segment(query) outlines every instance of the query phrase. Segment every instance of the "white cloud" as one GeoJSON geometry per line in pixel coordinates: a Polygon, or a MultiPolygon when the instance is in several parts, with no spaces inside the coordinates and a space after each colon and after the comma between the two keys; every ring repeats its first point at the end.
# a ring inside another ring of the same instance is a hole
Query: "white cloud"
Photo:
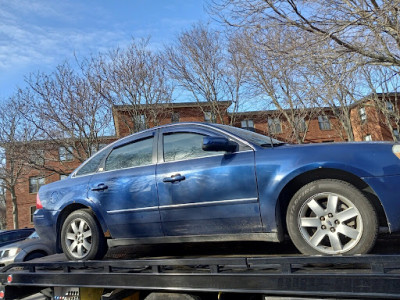
{"type": "Polygon", "coordinates": [[[74,53],[78,53],[83,56],[103,51],[121,44],[126,44],[130,39],[123,30],[116,31],[111,28],[102,27],[100,23],[96,24],[96,19],[82,26],[77,20],[86,13],[84,7],[80,6],[69,7],[70,11],[66,12],[66,6],[54,1],[8,1],[0,0],[0,73],[5,74],[12,70],[21,69],[27,70],[31,66],[42,66],[56,65],[73,57],[74,53]]]}
{"type": "Polygon", "coordinates": [[[140,0],[117,1],[113,3],[108,0],[81,1],[77,0],[64,1],[44,0],[0,0],[0,100],[15,91],[15,87],[24,84],[24,77],[33,72],[42,71],[47,73],[53,71],[58,64],[62,64],[66,60],[73,60],[75,56],[82,58],[118,47],[123,47],[129,44],[133,38],[137,39],[151,37],[150,48],[155,49],[161,49],[163,44],[171,41],[177,33],[194,21],[201,14],[198,2],[154,0],[155,4],[140,0]]]}

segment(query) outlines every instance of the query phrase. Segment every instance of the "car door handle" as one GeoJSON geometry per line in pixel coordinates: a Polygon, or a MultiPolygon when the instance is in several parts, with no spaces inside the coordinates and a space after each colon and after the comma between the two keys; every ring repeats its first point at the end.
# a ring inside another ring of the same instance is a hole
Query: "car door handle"
{"type": "Polygon", "coordinates": [[[108,189],[108,186],[104,184],[100,184],[95,187],[91,188],[92,191],[102,191],[108,189]]]}
{"type": "Polygon", "coordinates": [[[185,180],[185,176],[183,176],[180,174],[177,174],[173,175],[171,177],[167,177],[163,179],[163,182],[169,182],[174,183],[172,182],[177,182],[185,180]]]}

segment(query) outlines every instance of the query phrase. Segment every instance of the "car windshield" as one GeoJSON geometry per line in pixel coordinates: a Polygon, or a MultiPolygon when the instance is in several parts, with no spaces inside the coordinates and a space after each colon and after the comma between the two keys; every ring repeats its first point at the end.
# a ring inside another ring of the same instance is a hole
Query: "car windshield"
{"type": "Polygon", "coordinates": [[[235,127],[224,125],[218,124],[214,124],[215,126],[220,128],[233,134],[241,138],[259,146],[265,147],[269,147],[282,145],[285,143],[276,139],[247,130],[235,127]]]}

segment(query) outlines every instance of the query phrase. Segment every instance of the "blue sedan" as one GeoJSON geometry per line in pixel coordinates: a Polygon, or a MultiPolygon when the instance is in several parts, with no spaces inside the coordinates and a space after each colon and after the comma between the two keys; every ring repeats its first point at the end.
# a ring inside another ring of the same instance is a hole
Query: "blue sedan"
{"type": "Polygon", "coordinates": [[[268,241],[281,242],[287,233],[300,252],[309,255],[363,254],[371,250],[379,232],[395,232],[400,230],[400,206],[397,189],[400,183],[400,145],[386,142],[291,145],[256,133],[225,125],[194,123],[177,123],[142,131],[114,142],[87,160],[66,179],[43,186],[39,191],[34,219],[36,229],[40,237],[56,241],[56,247],[72,260],[101,259],[109,247],[132,244],[226,241],[268,241]]]}

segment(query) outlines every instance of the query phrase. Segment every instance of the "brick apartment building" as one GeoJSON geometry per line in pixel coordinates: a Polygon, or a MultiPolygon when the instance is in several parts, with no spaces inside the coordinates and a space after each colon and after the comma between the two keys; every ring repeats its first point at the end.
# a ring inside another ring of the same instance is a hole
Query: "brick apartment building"
{"type": "MultiPolygon", "coordinates": [[[[205,103],[176,103],[149,107],[145,106],[135,110],[134,114],[131,106],[113,106],[113,116],[116,136],[103,138],[106,144],[137,131],[154,126],[177,122],[212,122],[230,124],[263,134],[272,136],[284,141],[293,142],[292,130],[282,116],[275,111],[240,112],[233,115],[228,112],[231,102],[225,101],[219,103],[217,108],[205,103]]],[[[80,164],[64,147],[48,147],[38,151],[46,151],[46,155],[52,157],[51,163],[58,168],[58,172],[47,170],[30,169],[26,171],[27,176],[17,185],[17,193],[20,228],[33,226],[32,217],[36,207],[36,195],[41,185],[56,181],[61,180],[80,164]]],[[[329,108],[325,108],[315,113],[311,110],[296,119],[298,123],[297,128],[301,134],[303,143],[335,142],[346,141],[347,137],[338,120],[329,108]]],[[[353,133],[355,141],[370,140],[376,141],[381,140],[393,140],[392,135],[398,136],[398,128],[393,126],[391,131],[383,121],[383,117],[379,114],[369,100],[364,100],[350,108],[351,117],[353,125],[353,133]]],[[[6,209],[7,229],[12,229],[13,225],[12,218],[12,206],[10,196],[6,196],[6,209]]]]}

